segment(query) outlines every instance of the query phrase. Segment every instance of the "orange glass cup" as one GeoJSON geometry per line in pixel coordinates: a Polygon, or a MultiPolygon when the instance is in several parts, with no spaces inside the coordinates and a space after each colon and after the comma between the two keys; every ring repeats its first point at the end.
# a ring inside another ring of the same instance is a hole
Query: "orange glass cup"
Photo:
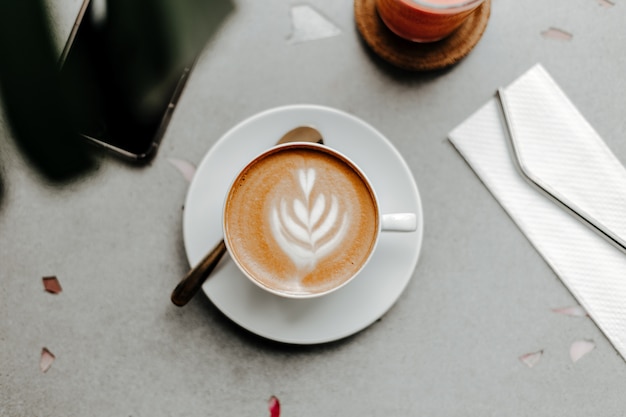
{"type": "Polygon", "coordinates": [[[440,40],[446,37],[456,30],[485,0],[376,0],[376,5],[379,15],[387,27],[397,35],[405,39],[416,42],[432,42],[440,40]]]}

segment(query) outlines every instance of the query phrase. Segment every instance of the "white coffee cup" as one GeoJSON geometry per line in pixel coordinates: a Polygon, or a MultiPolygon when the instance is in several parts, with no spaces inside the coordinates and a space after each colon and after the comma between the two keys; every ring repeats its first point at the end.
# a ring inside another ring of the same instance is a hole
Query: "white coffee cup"
{"type": "Polygon", "coordinates": [[[229,189],[224,203],[223,220],[224,239],[231,258],[239,268],[252,282],[270,293],[289,298],[310,298],[325,295],[342,287],[356,277],[369,261],[377,246],[381,231],[413,232],[417,228],[416,213],[381,214],[377,195],[364,172],[345,155],[327,146],[306,142],[294,142],[275,146],[255,157],[237,174],[229,189]]]}

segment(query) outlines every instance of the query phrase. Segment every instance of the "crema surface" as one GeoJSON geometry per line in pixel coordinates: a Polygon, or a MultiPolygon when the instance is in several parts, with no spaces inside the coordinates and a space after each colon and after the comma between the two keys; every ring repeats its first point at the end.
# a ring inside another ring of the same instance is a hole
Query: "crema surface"
{"type": "Polygon", "coordinates": [[[340,285],[359,271],[368,258],[375,244],[378,228],[377,208],[375,199],[368,185],[348,162],[320,148],[287,147],[278,149],[254,161],[239,175],[232,188],[225,206],[225,230],[231,255],[249,275],[264,287],[295,296],[323,293],[340,285]]]}

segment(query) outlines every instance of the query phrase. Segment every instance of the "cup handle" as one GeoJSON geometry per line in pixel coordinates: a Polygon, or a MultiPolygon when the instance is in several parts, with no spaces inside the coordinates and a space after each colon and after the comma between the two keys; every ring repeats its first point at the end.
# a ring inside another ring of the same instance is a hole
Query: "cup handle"
{"type": "Polygon", "coordinates": [[[415,213],[394,213],[390,214],[383,214],[381,217],[381,231],[390,231],[411,232],[417,230],[417,218],[415,213]]]}

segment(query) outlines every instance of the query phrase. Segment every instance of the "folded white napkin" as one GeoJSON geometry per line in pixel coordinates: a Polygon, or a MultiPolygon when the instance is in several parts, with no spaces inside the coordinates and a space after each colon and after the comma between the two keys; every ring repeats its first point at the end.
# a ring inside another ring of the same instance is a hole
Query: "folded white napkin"
{"type": "Polygon", "coordinates": [[[626,218],[626,204],[621,204],[622,190],[626,190],[626,171],[600,138],[541,65],[536,65],[502,91],[502,100],[506,103],[508,118],[504,118],[498,98],[492,99],[449,134],[449,139],[494,196],[619,352],[626,360],[626,254],[609,241],[594,225],[580,219],[599,220],[600,226],[621,235],[619,219],[626,218]],[[537,176],[538,184],[531,181],[519,168],[520,162],[537,176]],[[565,197],[567,208],[555,201],[555,197],[565,197]],[[507,129],[509,128],[518,146],[514,148],[507,129]],[[571,211],[577,211],[581,218],[577,218],[571,211]]]}

